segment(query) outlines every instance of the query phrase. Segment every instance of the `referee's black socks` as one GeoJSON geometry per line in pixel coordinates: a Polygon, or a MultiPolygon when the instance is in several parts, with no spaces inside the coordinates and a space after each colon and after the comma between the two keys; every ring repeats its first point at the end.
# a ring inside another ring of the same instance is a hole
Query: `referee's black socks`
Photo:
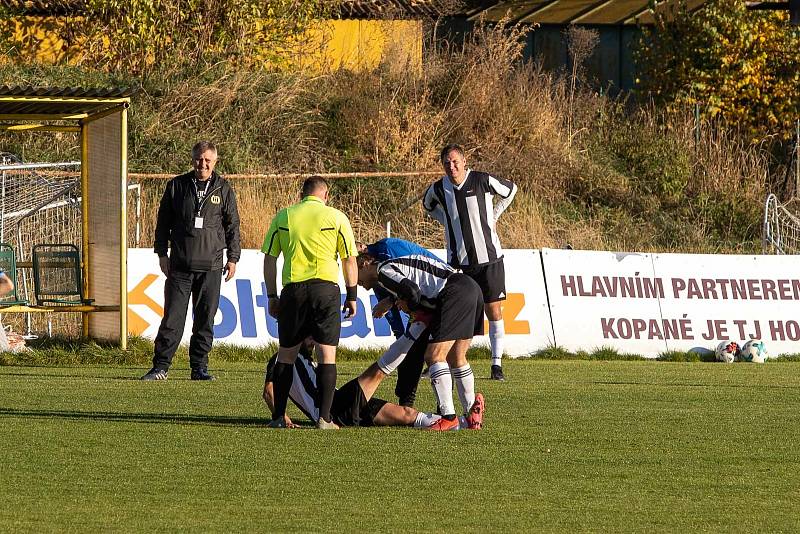
{"type": "Polygon", "coordinates": [[[289,395],[293,380],[293,364],[284,363],[277,361],[273,369],[273,375],[272,379],[273,383],[274,399],[274,410],[273,419],[281,419],[285,416],[289,395]]]}
{"type": "Polygon", "coordinates": [[[330,413],[334,395],[337,377],[336,363],[331,364],[319,364],[317,368],[317,378],[320,395],[320,417],[326,421],[331,423],[331,417],[330,413]]]}

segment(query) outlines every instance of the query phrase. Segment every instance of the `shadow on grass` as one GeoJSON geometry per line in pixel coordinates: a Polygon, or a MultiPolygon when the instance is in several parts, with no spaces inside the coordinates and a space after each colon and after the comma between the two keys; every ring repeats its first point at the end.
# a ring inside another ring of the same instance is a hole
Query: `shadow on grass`
{"type": "Polygon", "coordinates": [[[632,386],[659,387],[670,388],[703,388],[728,389],[732,388],[737,389],[743,388],[750,389],[800,389],[800,386],[790,385],[762,384],[756,384],[748,383],[740,384],[718,383],[706,383],[652,382],[616,381],[591,381],[590,384],[605,385],[632,386]]]}
{"type": "MultiPolygon", "coordinates": [[[[140,381],[140,376],[122,375],[94,374],[81,373],[77,374],[66,374],[27,372],[2,372],[0,375],[0,380],[4,377],[24,377],[28,378],[32,377],[39,378],[57,379],[61,378],[76,379],[99,379],[140,381]]],[[[187,380],[189,379],[187,375],[187,380]]]]}
{"type": "Polygon", "coordinates": [[[268,417],[238,417],[214,415],[157,414],[147,413],[138,414],[115,412],[87,412],[68,410],[32,410],[8,408],[0,408],[0,416],[48,419],[83,420],[92,420],[122,422],[187,424],[215,426],[250,427],[261,427],[266,428],[269,421],[268,417]]]}
{"type": "MultiPolygon", "coordinates": [[[[27,372],[23,371],[19,371],[8,373],[0,373],[0,381],[5,377],[22,377],[49,378],[71,378],[95,380],[97,379],[108,380],[122,380],[139,382],[143,374],[148,370],[142,367],[142,370],[133,375],[117,375],[101,374],[79,373],[38,373],[34,371],[27,372]]],[[[169,382],[182,381],[190,382],[189,371],[186,371],[186,376],[182,376],[175,373],[169,375],[169,382]]]]}

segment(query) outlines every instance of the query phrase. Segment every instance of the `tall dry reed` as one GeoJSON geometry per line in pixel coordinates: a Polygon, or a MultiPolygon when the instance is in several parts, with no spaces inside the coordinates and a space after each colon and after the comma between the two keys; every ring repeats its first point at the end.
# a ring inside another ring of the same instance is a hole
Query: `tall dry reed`
{"type": "MultiPolygon", "coordinates": [[[[385,65],[371,72],[334,71],[323,75],[242,70],[223,62],[185,73],[174,71],[150,77],[131,107],[129,167],[132,171],[179,173],[189,169],[189,149],[198,138],[213,139],[220,147],[219,170],[224,173],[426,171],[441,169],[437,158],[440,147],[451,141],[464,145],[470,166],[508,178],[521,186],[517,199],[500,220],[499,231],[506,247],[572,246],[581,248],[678,251],[757,250],[759,210],[769,182],[769,160],[764,150],[741,143],[736,133],[718,123],[695,124],[689,110],[670,113],[595,93],[581,77],[581,69],[556,74],[518,60],[523,44],[520,31],[502,24],[492,27],[480,26],[463,46],[429,47],[422,70],[385,65]]],[[[394,234],[435,248],[443,245],[441,227],[425,217],[416,199],[431,179],[419,177],[335,180],[332,203],[349,215],[360,239],[371,240],[384,235],[386,221],[391,219],[394,234]]],[[[244,247],[258,248],[273,214],[297,198],[298,180],[235,180],[240,206],[244,247]]],[[[4,149],[25,153],[27,160],[69,157],[79,147],[73,138],[53,142],[53,135],[5,133],[0,134],[4,149]]],[[[7,83],[79,83],[81,72],[74,67],[25,69],[2,66],[7,83]]],[[[152,227],[164,181],[148,180],[143,183],[143,246],[152,246],[152,227]]],[[[119,85],[124,75],[85,74],[85,78],[119,85]]],[[[589,51],[580,49],[574,57],[586,57],[589,51]]]]}

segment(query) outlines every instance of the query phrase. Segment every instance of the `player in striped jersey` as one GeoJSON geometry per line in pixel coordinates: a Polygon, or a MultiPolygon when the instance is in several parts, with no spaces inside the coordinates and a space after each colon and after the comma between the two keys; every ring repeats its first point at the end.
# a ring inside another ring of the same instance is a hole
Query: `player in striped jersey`
{"type": "MultiPolygon", "coordinates": [[[[392,372],[415,341],[414,337],[425,331],[426,325],[421,322],[414,322],[409,325],[408,331],[396,341],[381,357],[359,376],[335,391],[331,412],[332,420],[340,426],[410,426],[421,429],[430,429],[442,417],[437,414],[420,412],[410,407],[399,406],[373,396],[377,388],[386,376],[392,372]]],[[[311,355],[314,343],[309,337],[304,343],[293,366],[294,379],[289,394],[290,399],[313,423],[319,419],[319,392],[317,388],[317,378],[316,365],[311,355]]],[[[484,409],[483,395],[478,394],[468,414],[458,419],[458,425],[455,429],[481,429],[484,409]]],[[[264,399],[270,411],[274,413],[274,397],[272,385],[272,373],[277,357],[277,353],[268,363],[263,394],[264,399]]],[[[281,422],[286,428],[298,427],[285,413],[281,422]]]]}
{"type": "MultiPolygon", "coordinates": [[[[424,362],[424,355],[427,345],[427,335],[421,337],[409,351],[406,357],[397,369],[397,380],[395,393],[401,406],[413,406],[415,402],[417,389],[424,362]]],[[[414,255],[422,255],[441,262],[437,256],[418,244],[398,238],[385,238],[366,245],[359,245],[359,253],[370,256],[377,263],[391,259],[414,255]]],[[[374,295],[379,300],[373,308],[373,317],[377,318],[384,317],[389,323],[392,331],[397,339],[404,334],[406,328],[400,310],[394,304],[394,300],[388,292],[378,285],[373,288],[374,295]]]]}
{"type": "Polygon", "coordinates": [[[474,280],[443,263],[422,255],[412,255],[376,263],[371,257],[360,255],[357,260],[359,284],[369,290],[378,285],[391,293],[400,308],[410,313],[422,310],[432,315],[429,327],[429,340],[424,359],[429,365],[430,378],[442,418],[434,424],[434,430],[452,430],[458,426],[452,395],[453,383],[455,381],[464,412],[468,412],[475,398],[473,372],[465,357],[473,336],[483,334],[483,302],[480,289],[474,280]]]}
{"type": "Polygon", "coordinates": [[[423,207],[431,217],[443,224],[449,264],[460,269],[476,281],[481,288],[486,315],[489,320],[489,335],[492,355],[491,378],[497,380],[505,380],[502,368],[504,325],[502,314],[502,301],[506,299],[505,276],[502,248],[496,230],[496,222],[513,199],[517,191],[517,186],[509,181],[467,168],[464,150],[458,145],[447,145],[442,149],[440,157],[446,176],[433,183],[426,191],[423,198],[423,207]]]}

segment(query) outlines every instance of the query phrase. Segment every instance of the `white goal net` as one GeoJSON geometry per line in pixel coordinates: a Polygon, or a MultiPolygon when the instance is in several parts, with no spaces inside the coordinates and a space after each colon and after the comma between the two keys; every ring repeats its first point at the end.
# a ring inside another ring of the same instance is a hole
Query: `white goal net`
{"type": "Polygon", "coordinates": [[[766,200],[764,213],[762,249],[765,254],[800,254],[800,217],[778,201],[774,194],[769,194],[766,200]]]}
{"type": "MultiPolygon", "coordinates": [[[[12,154],[0,152],[0,241],[14,248],[17,264],[16,280],[18,297],[35,304],[33,296],[33,271],[25,265],[30,262],[33,245],[51,243],[72,244],[81,247],[81,219],[80,162],[46,163],[26,163],[12,154]]],[[[33,330],[39,331],[55,329],[59,333],[74,333],[78,331],[77,317],[44,318],[26,314],[25,318],[6,316],[3,321],[19,329],[24,329],[29,336],[33,330]]]]}

